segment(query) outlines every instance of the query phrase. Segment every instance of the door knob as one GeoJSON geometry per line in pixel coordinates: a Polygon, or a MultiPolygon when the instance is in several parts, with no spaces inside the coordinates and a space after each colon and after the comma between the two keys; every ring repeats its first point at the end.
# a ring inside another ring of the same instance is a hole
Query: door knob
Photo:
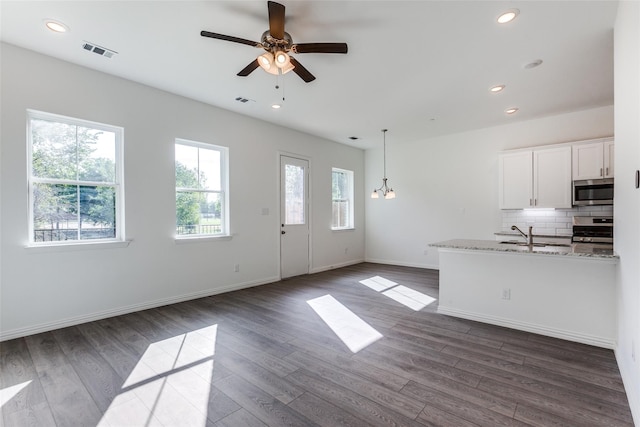
{"type": "Polygon", "coordinates": [[[282,230],[281,233],[281,234],[285,235],[283,234],[286,234],[286,231],[282,230]]]}

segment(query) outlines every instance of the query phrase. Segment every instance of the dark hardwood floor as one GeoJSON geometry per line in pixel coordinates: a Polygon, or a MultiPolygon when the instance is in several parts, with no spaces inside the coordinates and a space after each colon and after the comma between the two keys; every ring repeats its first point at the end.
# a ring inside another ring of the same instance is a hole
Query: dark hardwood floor
{"type": "Polygon", "coordinates": [[[287,425],[358,426],[625,426],[634,425],[613,351],[436,314],[438,271],[366,263],[249,289],[125,315],[0,343],[0,385],[4,426],[178,426],[283,426],[287,425]],[[359,282],[377,275],[436,299],[418,312],[359,282]],[[322,313],[336,332],[306,302],[326,295],[322,313]],[[371,333],[370,344],[354,354],[338,336],[349,342],[366,342],[371,333]],[[376,331],[383,336],[375,340],[376,331]]]}

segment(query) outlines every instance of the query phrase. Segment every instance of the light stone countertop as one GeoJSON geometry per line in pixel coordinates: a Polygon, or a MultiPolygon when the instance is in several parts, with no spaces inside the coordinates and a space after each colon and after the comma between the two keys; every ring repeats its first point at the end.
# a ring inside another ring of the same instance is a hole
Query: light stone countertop
{"type": "Polygon", "coordinates": [[[583,257],[597,259],[617,260],[620,257],[611,249],[602,249],[596,244],[578,243],[567,245],[560,245],[551,243],[543,246],[536,244],[530,248],[530,246],[516,243],[503,243],[492,240],[483,240],[456,239],[433,243],[428,246],[442,248],[468,250],[504,252],[511,253],[532,254],[558,256],[583,257]]]}

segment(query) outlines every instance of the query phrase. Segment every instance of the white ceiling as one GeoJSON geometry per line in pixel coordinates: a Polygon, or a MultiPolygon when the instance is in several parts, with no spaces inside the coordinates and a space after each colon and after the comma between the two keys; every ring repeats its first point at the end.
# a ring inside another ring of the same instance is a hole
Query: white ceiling
{"type": "Polygon", "coordinates": [[[411,141],[444,134],[482,128],[613,103],[613,31],[617,1],[305,1],[280,0],[286,7],[286,30],[296,42],[348,42],[349,54],[299,54],[295,57],[318,78],[307,84],[292,72],[280,78],[280,91],[275,89],[276,77],[258,69],[246,78],[235,75],[262,51],[249,46],[199,36],[201,29],[257,41],[268,26],[267,1],[4,1],[0,2],[2,41],[233,111],[335,141],[365,148],[381,146],[381,128],[388,128],[387,142],[411,141]],[[81,49],[84,40],[119,52],[111,60],[81,49]],[[43,24],[48,17],[66,23],[70,31],[64,34],[52,33],[43,24]],[[496,16],[510,8],[520,9],[519,17],[507,25],[496,24],[496,16]],[[505,83],[506,89],[497,95],[488,92],[489,86],[505,83]],[[540,58],[544,64],[531,70],[522,66],[540,58]],[[281,110],[273,110],[270,104],[281,100],[284,93],[286,99],[281,110]],[[516,105],[521,110],[509,117],[503,110],[516,105]],[[250,99],[246,104],[235,101],[238,96],[250,99]],[[348,136],[362,138],[354,143],[348,136]]]}

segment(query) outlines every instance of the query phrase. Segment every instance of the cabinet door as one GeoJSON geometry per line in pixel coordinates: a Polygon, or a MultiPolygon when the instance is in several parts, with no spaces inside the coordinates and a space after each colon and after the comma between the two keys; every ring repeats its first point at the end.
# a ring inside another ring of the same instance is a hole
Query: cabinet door
{"type": "Polygon", "coordinates": [[[573,146],[573,180],[599,179],[604,177],[604,173],[603,165],[604,163],[603,157],[604,153],[602,142],[597,142],[593,143],[579,144],[573,146]]]}
{"type": "Polygon", "coordinates": [[[531,207],[533,199],[532,190],[532,150],[514,152],[512,153],[502,153],[499,157],[499,199],[500,209],[519,209],[531,207]]]}
{"type": "Polygon", "coordinates": [[[604,178],[614,178],[614,141],[608,141],[604,143],[604,178]]]}
{"type": "Polygon", "coordinates": [[[543,208],[571,208],[572,204],[571,189],[572,173],[571,175],[572,155],[572,148],[568,146],[564,147],[533,150],[533,181],[534,207],[543,208]]]}

